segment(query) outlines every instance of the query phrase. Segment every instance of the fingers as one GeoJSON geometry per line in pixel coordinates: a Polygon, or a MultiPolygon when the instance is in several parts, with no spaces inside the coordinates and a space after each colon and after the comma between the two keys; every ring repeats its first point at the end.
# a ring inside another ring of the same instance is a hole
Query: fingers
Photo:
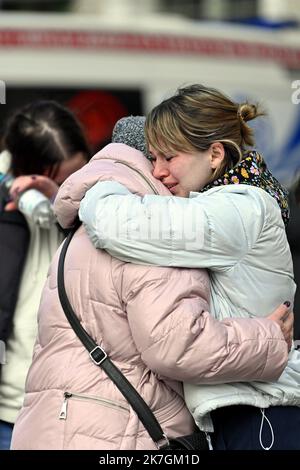
{"type": "Polygon", "coordinates": [[[293,337],[293,333],[294,315],[292,311],[290,311],[290,302],[286,301],[277,308],[272,314],[267,317],[276,322],[280,327],[283,335],[288,347],[289,352],[292,346],[293,337]]]}
{"type": "Polygon", "coordinates": [[[294,313],[290,312],[288,316],[287,316],[285,320],[283,318],[280,322],[280,324],[281,330],[288,345],[289,351],[290,351],[292,345],[293,337],[293,331],[294,317],[294,313]]]}
{"type": "Polygon", "coordinates": [[[286,314],[281,320],[286,330],[291,330],[293,328],[294,320],[294,312],[289,312],[287,316],[286,314]]]}
{"type": "Polygon", "coordinates": [[[292,346],[293,338],[293,330],[294,316],[293,312],[289,312],[288,316],[283,317],[282,319],[278,321],[279,324],[283,335],[286,342],[288,346],[288,351],[290,351],[292,346]]]}
{"type": "Polygon", "coordinates": [[[59,187],[56,182],[49,178],[45,176],[40,176],[39,178],[37,190],[38,188],[44,195],[50,199],[54,199],[58,191],[59,187]]]}
{"type": "Polygon", "coordinates": [[[59,188],[55,181],[48,177],[43,175],[32,175],[30,176],[31,180],[30,186],[38,190],[50,199],[54,198],[55,197],[57,193],[59,188]]]}
{"type": "Polygon", "coordinates": [[[16,178],[14,181],[10,190],[10,194],[13,199],[16,199],[20,193],[24,192],[26,190],[31,188],[35,185],[34,181],[31,176],[27,175],[25,176],[21,176],[16,178]]]}
{"type": "Polygon", "coordinates": [[[51,199],[55,197],[58,191],[59,187],[52,179],[47,177],[43,175],[27,175],[23,176],[17,177],[14,181],[10,190],[10,194],[13,200],[17,199],[19,195],[27,190],[32,188],[36,189],[41,192],[47,197],[51,199]]]}
{"type": "Polygon", "coordinates": [[[275,321],[280,320],[284,320],[289,316],[290,308],[290,302],[287,301],[281,305],[268,317],[275,321]]]}
{"type": "Polygon", "coordinates": [[[17,206],[15,202],[16,201],[12,201],[8,203],[7,203],[4,208],[5,211],[12,211],[17,210],[17,206]]]}

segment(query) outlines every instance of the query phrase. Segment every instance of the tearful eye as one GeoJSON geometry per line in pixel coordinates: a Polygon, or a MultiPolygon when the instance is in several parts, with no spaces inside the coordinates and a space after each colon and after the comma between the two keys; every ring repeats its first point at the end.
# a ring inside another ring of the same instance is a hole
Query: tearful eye
{"type": "Polygon", "coordinates": [[[148,161],[149,160],[153,167],[155,166],[156,159],[155,159],[151,154],[147,156],[148,161]]]}

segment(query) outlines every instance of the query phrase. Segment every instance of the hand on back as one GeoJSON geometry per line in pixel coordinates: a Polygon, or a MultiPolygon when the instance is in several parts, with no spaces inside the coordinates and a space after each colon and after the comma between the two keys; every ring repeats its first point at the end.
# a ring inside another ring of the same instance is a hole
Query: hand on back
{"type": "Polygon", "coordinates": [[[290,302],[285,302],[287,303],[282,304],[267,317],[269,319],[276,322],[280,327],[285,340],[288,346],[289,352],[291,349],[293,337],[294,313],[290,309],[290,302]]]}

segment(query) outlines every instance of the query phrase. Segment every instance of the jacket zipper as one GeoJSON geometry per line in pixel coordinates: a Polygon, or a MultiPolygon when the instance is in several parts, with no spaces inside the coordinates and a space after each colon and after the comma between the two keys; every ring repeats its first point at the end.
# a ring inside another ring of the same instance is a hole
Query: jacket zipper
{"type": "MultiPolygon", "coordinates": [[[[129,164],[129,163],[122,161],[123,160],[114,159],[113,161],[120,164],[124,165],[128,167],[140,175],[144,181],[148,184],[154,193],[154,194],[158,195],[159,193],[153,184],[143,173],[143,172],[129,164]]],[[[100,158],[103,159],[112,160],[111,158],[103,157],[100,158]]]]}
{"type": "Polygon", "coordinates": [[[62,406],[60,411],[59,418],[59,419],[66,420],[67,418],[67,412],[68,400],[72,398],[84,401],[92,401],[96,402],[100,404],[107,405],[110,407],[124,410],[128,412],[129,408],[124,405],[117,403],[107,399],[101,398],[94,396],[74,393],[66,392],[64,394],[64,398],[62,406]]]}

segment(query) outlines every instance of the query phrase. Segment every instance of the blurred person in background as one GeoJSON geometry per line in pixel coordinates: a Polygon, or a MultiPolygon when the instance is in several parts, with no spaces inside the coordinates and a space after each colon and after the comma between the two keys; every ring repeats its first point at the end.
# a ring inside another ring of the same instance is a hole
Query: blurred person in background
{"type": "MultiPolygon", "coordinates": [[[[179,89],[177,93],[154,108],[147,117],[145,129],[153,167],[153,176],[160,180],[172,193],[171,197],[153,195],[142,197],[131,193],[125,186],[113,181],[99,182],[87,192],[81,203],[79,214],[95,246],[124,261],[152,265],[209,269],[211,285],[211,312],[217,319],[224,320],[229,317],[250,318],[268,314],[286,298],[290,304],[294,301],[295,288],[291,255],[285,229],[288,219],[288,206],[287,193],[269,171],[262,157],[254,149],[254,134],[247,122],[264,114],[256,105],[248,103],[236,103],[218,90],[200,85],[193,85],[179,89]],[[160,236],[153,237],[142,228],[155,225],[162,220],[160,236]],[[111,213],[116,214],[121,232],[111,230],[108,222],[111,213]]],[[[218,450],[300,449],[300,441],[294,430],[300,426],[300,353],[292,347],[287,366],[278,381],[238,383],[238,377],[214,385],[202,383],[185,383],[185,396],[188,406],[201,430],[211,433],[214,448],[218,450]]]]}
{"type": "Polygon", "coordinates": [[[294,306],[295,321],[294,326],[294,336],[296,340],[300,340],[300,268],[300,175],[296,180],[295,184],[291,188],[289,194],[290,220],[287,229],[288,240],[290,245],[292,254],[294,270],[294,275],[297,286],[298,286],[296,292],[294,306]]]}
{"type": "Polygon", "coordinates": [[[0,449],[9,449],[13,424],[23,403],[26,373],[31,362],[33,347],[37,331],[37,314],[42,288],[44,284],[51,259],[64,237],[64,233],[55,222],[55,218],[51,219],[49,226],[45,227],[28,214],[24,216],[17,210],[20,197],[33,187],[49,199],[50,210],[60,185],[69,175],[83,166],[90,159],[90,150],[80,125],[72,113],[67,109],[54,101],[36,101],[23,107],[15,112],[8,121],[5,129],[2,146],[4,150],[0,156],[0,174],[11,177],[12,183],[9,193],[9,200],[2,200],[0,223],[2,219],[0,241],[1,249],[0,270],[1,274],[0,285],[0,331],[2,338],[6,343],[6,363],[2,365],[0,389],[0,449]]]}

